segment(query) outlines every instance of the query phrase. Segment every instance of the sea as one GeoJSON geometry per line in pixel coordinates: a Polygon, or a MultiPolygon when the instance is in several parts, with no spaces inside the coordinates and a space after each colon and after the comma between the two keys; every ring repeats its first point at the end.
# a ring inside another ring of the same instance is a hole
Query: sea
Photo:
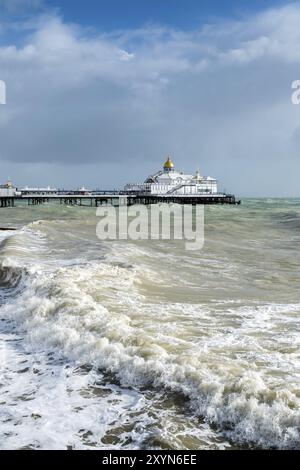
{"type": "Polygon", "coordinates": [[[37,206],[19,205],[13,208],[0,208],[0,227],[15,228],[15,231],[0,231],[0,449],[222,449],[300,449],[300,199],[243,199],[241,205],[205,206],[205,241],[202,250],[187,250],[182,240],[99,240],[96,234],[98,219],[95,208],[63,205],[52,203],[37,206]]]}

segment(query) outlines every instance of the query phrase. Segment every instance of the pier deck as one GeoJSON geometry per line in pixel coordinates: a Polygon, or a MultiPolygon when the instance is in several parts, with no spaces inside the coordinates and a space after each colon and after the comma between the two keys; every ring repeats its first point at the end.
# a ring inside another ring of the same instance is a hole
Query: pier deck
{"type": "Polygon", "coordinates": [[[241,201],[236,199],[234,195],[227,194],[203,195],[157,195],[146,193],[139,193],[131,194],[120,191],[104,192],[86,194],[88,195],[76,194],[76,192],[51,194],[35,194],[17,195],[12,197],[0,196],[0,207],[15,207],[19,202],[26,201],[28,205],[34,206],[52,202],[59,204],[74,205],[96,207],[103,205],[126,206],[130,206],[134,204],[141,204],[145,205],[161,203],[173,203],[194,205],[201,204],[240,204],[241,201]]]}

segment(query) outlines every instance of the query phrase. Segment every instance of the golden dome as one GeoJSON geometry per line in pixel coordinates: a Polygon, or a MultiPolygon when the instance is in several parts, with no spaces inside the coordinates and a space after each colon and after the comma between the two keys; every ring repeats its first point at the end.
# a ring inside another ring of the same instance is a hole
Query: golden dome
{"type": "Polygon", "coordinates": [[[164,168],[167,169],[172,169],[174,168],[174,164],[170,157],[169,156],[166,162],[165,161],[164,168]]]}

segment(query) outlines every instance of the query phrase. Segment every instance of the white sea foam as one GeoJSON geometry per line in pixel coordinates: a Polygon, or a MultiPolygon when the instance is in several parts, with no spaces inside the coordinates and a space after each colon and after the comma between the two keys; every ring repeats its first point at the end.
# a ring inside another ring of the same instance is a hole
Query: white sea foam
{"type": "MultiPolygon", "coordinates": [[[[126,431],[118,437],[118,442],[113,437],[114,423],[126,427],[128,409],[140,415],[135,427],[141,422],[145,425],[147,421],[144,410],[145,402],[144,397],[137,392],[102,383],[102,376],[98,372],[77,367],[62,361],[55,360],[54,356],[41,351],[35,355],[28,355],[23,348],[22,337],[15,334],[9,334],[2,330],[0,334],[0,352],[2,379],[2,385],[0,391],[1,408],[0,413],[0,449],[36,448],[57,449],[110,448],[119,447],[128,437],[126,431]]],[[[142,440],[144,436],[137,433],[136,437],[142,440]]]]}
{"type": "MultiPolygon", "coordinates": [[[[275,279],[270,279],[268,267],[273,265],[267,257],[258,269],[252,258],[253,250],[267,251],[265,245],[246,244],[243,260],[230,240],[219,243],[214,239],[205,254],[194,254],[190,261],[188,254],[162,243],[155,245],[112,243],[105,246],[106,254],[100,258],[94,245],[90,246],[88,230],[77,236],[83,246],[72,245],[75,234],[67,234],[68,245],[58,230],[64,230],[63,224],[42,221],[21,233],[15,235],[0,248],[0,259],[3,274],[10,276],[16,269],[25,274],[18,281],[18,296],[7,296],[1,308],[1,318],[14,324],[22,340],[24,350],[39,358],[51,351],[73,364],[89,364],[93,366],[92,374],[97,373],[98,368],[115,376],[123,387],[135,387],[138,395],[151,384],[157,391],[170,390],[183,394],[188,398],[194,413],[219,429],[222,434],[236,445],[250,445],[266,448],[300,448],[299,378],[300,374],[299,339],[298,325],[300,306],[293,295],[293,281],[287,282],[285,296],[292,301],[271,301],[264,287],[267,282],[275,298],[277,286],[291,262],[289,253],[285,254],[283,269],[275,279]]],[[[66,385],[63,369],[59,369],[48,390],[47,379],[42,386],[40,404],[53,389],[53,402],[49,401],[48,421],[52,434],[55,396],[60,389],[60,376],[66,385]]],[[[66,438],[62,442],[78,447],[85,445],[81,437],[77,439],[78,427],[61,414],[67,396],[67,392],[58,411],[63,435],[63,419],[66,419],[66,438]]],[[[93,434],[104,435],[107,431],[105,419],[91,401],[91,410],[102,418],[103,428],[94,429],[93,434]]],[[[8,440],[6,446],[28,445],[28,439],[23,441],[16,437],[8,440]]],[[[42,445],[55,448],[59,442],[46,434],[42,445]]],[[[130,406],[131,394],[113,413],[130,406]]],[[[79,221],[73,221],[73,229],[79,230],[79,221]]],[[[22,437],[31,431],[24,426],[22,437]]],[[[85,428],[90,428],[87,411],[85,428]]],[[[79,382],[73,386],[78,392],[81,386],[79,382]]],[[[147,413],[142,420],[150,419],[147,413]]],[[[8,356],[13,363],[13,354],[8,356]]]]}
{"type": "Polygon", "coordinates": [[[268,343],[270,330],[276,329],[276,317],[287,320],[299,311],[300,305],[266,305],[255,307],[244,307],[227,311],[227,316],[231,316],[232,327],[224,326],[215,320],[207,321],[214,312],[198,305],[172,304],[151,304],[139,292],[137,279],[139,274],[133,269],[119,267],[108,263],[91,263],[84,266],[63,267],[47,272],[37,266],[29,269],[30,279],[21,295],[2,306],[2,318],[17,321],[25,336],[27,348],[34,351],[44,349],[58,351],[65,357],[81,364],[88,363],[115,374],[122,385],[139,387],[147,384],[171,389],[183,393],[190,399],[195,411],[220,428],[224,434],[236,442],[276,448],[294,448],[299,446],[300,415],[296,384],[296,359],[296,355],[289,355],[273,350],[268,343]],[[273,368],[280,372],[278,381],[268,374],[273,368]],[[281,382],[285,378],[290,382],[281,382]]]}

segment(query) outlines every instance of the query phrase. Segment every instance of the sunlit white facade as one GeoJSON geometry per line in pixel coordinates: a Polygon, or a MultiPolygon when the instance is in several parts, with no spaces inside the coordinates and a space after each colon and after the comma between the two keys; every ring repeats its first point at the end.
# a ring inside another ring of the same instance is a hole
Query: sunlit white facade
{"type": "Polygon", "coordinates": [[[13,197],[15,194],[15,189],[12,182],[9,179],[5,184],[1,185],[0,186],[0,197],[13,197]]]}
{"type": "Polygon", "coordinates": [[[195,175],[188,175],[174,169],[174,164],[169,156],[163,167],[163,170],[159,171],[153,175],[149,176],[143,184],[127,184],[124,188],[126,192],[139,192],[148,193],[156,195],[165,195],[169,194],[175,195],[216,194],[218,193],[217,180],[211,177],[207,177],[201,176],[198,170],[195,175]]]}

